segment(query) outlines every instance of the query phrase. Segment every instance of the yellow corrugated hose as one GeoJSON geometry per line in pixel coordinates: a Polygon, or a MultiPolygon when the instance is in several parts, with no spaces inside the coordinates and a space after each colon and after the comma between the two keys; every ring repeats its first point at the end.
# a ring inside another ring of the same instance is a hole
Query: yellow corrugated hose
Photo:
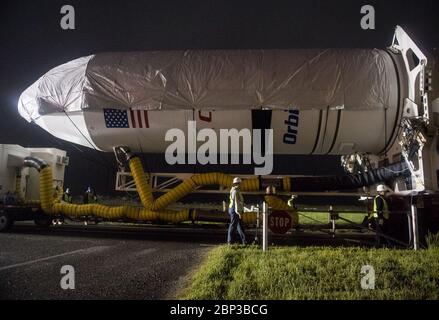
{"type": "MultiPolygon", "coordinates": [[[[196,174],[184,181],[173,189],[154,200],[152,189],[148,182],[148,178],[138,157],[133,157],[129,162],[130,169],[138,192],[142,203],[145,208],[153,210],[160,210],[165,208],[170,204],[193,192],[198,186],[215,185],[219,185],[226,188],[231,188],[233,179],[230,175],[228,175],[219,172],[200,174],[196,174]]],[[[243,180],[241,187],[241,191],[254,191],[259,190],[259,179],[257,178],[243,180]]]]}
{"type": "MultiPolygon", "coordinates": [[[[129,165],[143,208],[132,206],[108,206],[100,204],[71,204],[62,202],[54,201],[53,194],[52,168],[48,165],[40,171],[40,195],[41,207],[43,211],[49,214],[63,214],[71,216],[81,216],[92,215],[108,219],[119,219],[126,218],[141,221],[152,221],[159,220],[164,222],[177,223],[190,220],[188,209],[179,211],[165,210],[168,206],[194,191],[198,186],[215,185],[219,185],[226,188],[231,188],[233,177],[222,173],[214,173],[196,174],[184,181],[173,189],[154,200],[152,189],[148,181],[149,177],[144,171],[139,157],[134,157],[129,160],[129,165]]],[[[293,210],[282,200],[275,196],[266,196],[265,199],[269,206],[276,210],[284,210],[289,212],[293,219],[293,225],[298,223],[297,213],[293,210]]],[[[258,178],[249,179],[243,180],[241,187],[242,191],[255,191],[260,189],[260,183],[258,178]]],[[[243,222],[246,224],[253,224],[256,220],[256,213],[251,212],[247,212],[242,215],[243,222]]]]}
{"type": "Polygon", "coordinates": [[[21,199],[23,198],[21,190],[21,175],[17,174],[16,176],[16,180],[15,191],[16,195],[21,199]]]}
{"type": "MultiPolygon", "coordinates": [[[[154,210],[159,210],[165,208],[171,203],[175,202],[195,190],[198,186],[209,185],[219,185],[228,188],[232,186],[233,177],[219,172],[214,173],[196,174],[165,194],[160,197],[156,200],[154,200],[151,187],[148,182],[148,178],[138,157],[133,157],[129,162],[130,169],[143,205],[147,208],[154,210]]],[[[286,202],[275,196],[265,196],[265,199],[269,206],[276,210],[283,210],[288,212],[292,218],[293,225],[298,225],[298,215],[297,211],[288,206],[286,202]]],[[[260,181],[257,177],[252,179],[247,179],[242,181],[241,188],[242,191],[256,191],[260,189],[260,181]]],[[[242,215],[243,222],[249,224],[256,222],[256,214],[251,212],[247,212],[242,215]]],[[[290,177],[283,178],[284,188],[290,191],[291,185],[290,177]]]]}
{"type": "Polygon", "coordinates": [[[292,209],[287,203],[278,197],[277,197],[273,195],[265,195],[265,200],[269,207],[270,207],[275,210],[280,210],[287,211],[291,217],[293,226],[298,225],[299,221],[299,218],[297,210],[292,209]]]}
{"type": "Polygon", "coordinates": [[[145,208],[130,206],[108,206],[100,204],[73,204],[54,201],[53,194],[53,187],[52,170],[50,166],[47,166],[40,171],[40,200],[42,210],[49,214],[63,214],[74,217],[92,215],[112,220],[126,218],[139,221],[155,221],[159,220],[164,222],[177,223],[189,220],[189,210],[187,209],[179,211],[163,210],[156,211],[145,208]]]}

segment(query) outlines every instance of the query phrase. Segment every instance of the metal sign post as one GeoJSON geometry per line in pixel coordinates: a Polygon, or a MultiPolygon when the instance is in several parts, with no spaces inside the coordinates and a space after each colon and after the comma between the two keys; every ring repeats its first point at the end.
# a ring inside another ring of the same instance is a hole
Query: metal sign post
{"type": "Polygon", "coordinates": [[[412,204],[411,207],[412,222],[413,242],[413,246],[414,250],[418,250],[419,248],[419,238],[418,223],[417,208],[415,204],[412,204]]]}
{"type": "Polygon", "coordinates": [[[260,222],[260,217],[261,209],[260,211],[260,206],[258,203],[257,207],[256,224],[256,230],[255,234],[254,243],[257,244],[259,240],[259,236],[260,222]]]}
{"type": "Polygon", "coordinates": [[[262,236],[262,247],[263,251],[267,251],[268,247],[268,219],[269,209],[267,204],[264,200],[263,204],[262,217],[263,222],[262,231],[263,235],[262,236]]]}

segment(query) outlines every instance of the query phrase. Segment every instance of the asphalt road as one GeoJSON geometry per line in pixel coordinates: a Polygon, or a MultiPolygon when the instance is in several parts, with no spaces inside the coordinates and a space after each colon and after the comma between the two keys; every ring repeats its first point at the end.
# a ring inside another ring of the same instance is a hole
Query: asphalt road
{"type": "MultiPolygon", "coordinates": [[[[205,254],[216,245],[224,243],[226,236],[226,228],[202,228],[195,226],[188,226],[179,228],[164,226],[74,225],[46,228],[37,227],[30,223],[17,225],[8,233],[0,233],[0,299],[164,299],[175,298],[180,289],[187,285],[191,274],[201,262],[205,254]],[[75,275],[75,289],[61,289],[61,281],[65,274],[61,274],[61,268],[67,265],[73,266],[75,275]]],[[[271,240],[276,244],[299,245],[358,245],[358,243],[348,243],[345,238],[331,239],[328,235],[321,237],[297,235],[291,236],[272,236],[271,240]]],[[[250,239],[254,238],[255,232],[248,229],[247,234],[250,239]]]]}
{"type": "Polygon", "coordinates": [[[201,262],[203,255],[214,245],[205,244],[201,241],[175,241],[168,233],[173,231],[164,229],[155,232],[162,234],[162,240],[153,240],[147,230],[111,230],[93,227],[60,228],[48,230],[42,230],[32,226],[15,227],[12,233],[0,233],[0,299],[161,299],[174,298],[176,293],[187,281],[188,275],[201,262]],[[65,265],[73,266],[75,274],[75,289],[61,289],[61,268],[65,265]]]}

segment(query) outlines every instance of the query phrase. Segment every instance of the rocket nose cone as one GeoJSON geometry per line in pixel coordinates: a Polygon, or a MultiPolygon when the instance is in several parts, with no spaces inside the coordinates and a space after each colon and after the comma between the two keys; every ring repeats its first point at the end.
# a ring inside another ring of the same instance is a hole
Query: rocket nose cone
{"type": "Polygon", "coordinates": [[[83,104],[83,98],[82,91],[86,78],[85,74],[88,63],[93,56],[88,56],[76,59],[56,67],[50,70],[41,77],[37,81],[24,91],[20,97],[18,104],[18,110],[21,116],[30,122],[39,119],[41,116],[50,114],[63,113],[67,111],[78,111],[82,110],[83,104]]]}
{"type": "Polygon", "coordinates": [[[18,111],[21,116],[29,122],[39,117],[38,110],[38,106],[37,97],[38,87],[40,80],[38,80],[25,90],[20,96],[18,103],[18,111]]]}

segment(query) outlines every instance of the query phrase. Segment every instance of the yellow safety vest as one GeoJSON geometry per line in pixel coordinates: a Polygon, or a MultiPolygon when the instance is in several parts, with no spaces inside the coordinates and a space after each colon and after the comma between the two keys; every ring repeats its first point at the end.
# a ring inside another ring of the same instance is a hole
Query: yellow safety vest
{"type": "Polygon", "coordinates": [[[230,191],[229,200],[229,208],[231,208],[234,206],[235,202],[235,200],[232,195],[233,191],[237,191],[235,193],[235,197],[237,197],[236,201],[238,205],[238,208],[235,208],[235,211],[239,212],[243,210],[244,200],[242,195],[239,189],[235,187],[232,187],[230,191]]]}
{"type": "Polygon", "coordinates": [[[68,195],[70,194],[65,193],[63,196],[62,200],[65,202],[70,203],[72,203],[72,196],[68,195]]]}
{"type": "Polygon", "coordinates": [[[97,201],[97,197],[94,195],[90,193],[88,193],[87,196],[88,200],[88,204],[96,203],[97,201]]]}
{"type": "Polygon", "coordinates": [[[381,197],[383,201],[383,216],[385,219],[389,219],[389,213],[387,201],[386,202],[385,198],[379,195],[378,195],[374,198],[373,211],[373,216],[374,218],[378,218],[377,203],[377,198],[381,197]]]}

